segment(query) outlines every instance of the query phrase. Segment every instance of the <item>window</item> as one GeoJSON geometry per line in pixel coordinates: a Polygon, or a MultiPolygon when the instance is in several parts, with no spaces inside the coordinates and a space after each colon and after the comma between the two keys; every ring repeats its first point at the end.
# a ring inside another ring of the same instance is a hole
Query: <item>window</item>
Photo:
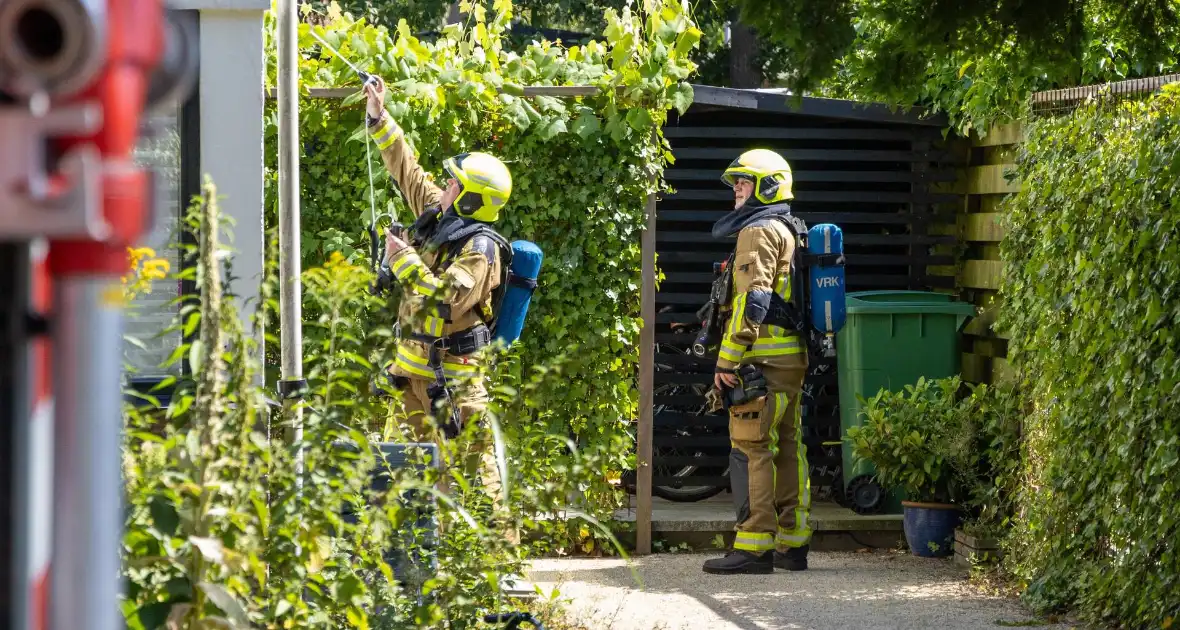
{"type": "Polygon", "coordinates": [[[173,277],[179,270],[180,257],[177,243],[181,212],[181,140],[179,130],[180,108],[147,119],[148,132],[140,141],[136,149],[137,164],[153,171],[157,180],[153,226],[144,234],[138,246],[150,248],[156,256],[169,263],[169,277],[151,281],[149,289],[137,296],[128,306],[125,326],[124,359],[134,372],[131,376],[135,379],[156,379],[180,374],[180,363],[162,367],[183,340],[179,332],[164,332],[172,325],[178,310],[175,300],[180,295],[181,287],[173,277]]]}

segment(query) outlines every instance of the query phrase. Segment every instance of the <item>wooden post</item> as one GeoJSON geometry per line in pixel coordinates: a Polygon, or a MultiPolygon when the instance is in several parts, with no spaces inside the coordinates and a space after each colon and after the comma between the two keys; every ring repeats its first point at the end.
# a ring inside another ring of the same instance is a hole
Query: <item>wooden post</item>
{"type": "Polygon", "coordinates": [[[654,386],[655,312],[656,199],[653,192],[648,197],[646,208],[646,228],[642,231],[641,244],[642,267],[641,316],[643,323],[640,336],[639,387],[639,415],[636,464],[637,474],[636,555],[651,554],[652,489],[653,390],[654,386]]]}

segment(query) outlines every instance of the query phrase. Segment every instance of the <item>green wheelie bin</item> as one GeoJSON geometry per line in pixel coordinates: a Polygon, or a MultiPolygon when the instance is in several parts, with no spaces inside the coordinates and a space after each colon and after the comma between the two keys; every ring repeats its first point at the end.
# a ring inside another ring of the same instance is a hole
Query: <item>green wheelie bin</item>
{"type": "MultiPolygon", "coordinates": [[[[868,400],[882,389],[899,392],[907,385],[916,384],[919,378],[936,379],[957,375],[960,368],[960,332],[967,320],[975,315],[975,307],[969,303],[952,301],[952,296],[940,293],[913,291],[866,291],[850,293],[846,295],[846,323],[837,336],[837,368],[842,440],[849,428],[862,423],[858,394],[868,400]]],[[[869,462],[854,463],[850,446],[842,444],[842,466],[846,504],[857,513],[902,513],[901,496],[889,489],[882,489],[873,478],[875,471],[869,462]]]]}

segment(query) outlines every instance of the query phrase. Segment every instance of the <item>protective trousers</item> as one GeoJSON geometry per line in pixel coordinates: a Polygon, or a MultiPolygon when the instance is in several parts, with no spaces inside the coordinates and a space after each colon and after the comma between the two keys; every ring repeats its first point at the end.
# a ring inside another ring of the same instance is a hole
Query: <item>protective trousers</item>
{"type": "MultiPolygon", "coordinates": [[[[433,442],[442,448],[444,438],[441,431],[432,420],[433,408],[428,389],[433,381],[417,378],[409,378],[401,381],[408,384],[400,389],[402,401],[399,409],[396,401],[391,404],[390,416],[387,421],[384,438],[388,440],[400,437],[404,441],[433,442]]],[[[462,455],[464,477],[473,481],[477,474],[486,493],[500,506],[506,505],[499,469],[496,464],[489,427],[480,426],[477,436],[466,453],[462,455]]],[[[488,403],[488,396],[484,385],[477,378],[463,383],[452,390],[454,403],[459,409],[460,420],[465,428],[471,421],[478,422],[488,403]]],[[[509,528],[505,533],[514,541],[517,535],[514,529],[509,528]]]]}
{"type": "Polygon", "coordinates": [[[760,408],[738,411],[731,409],[729,425],[731,439],[730,474],[737,517],[734,548],[759,553],[777,548],[780,552],[810,543],[809,513],[811,505],[809,472],[802,432],[800,402],[806,367],[777,368],[763,366],[769,392],[760,408]]]}

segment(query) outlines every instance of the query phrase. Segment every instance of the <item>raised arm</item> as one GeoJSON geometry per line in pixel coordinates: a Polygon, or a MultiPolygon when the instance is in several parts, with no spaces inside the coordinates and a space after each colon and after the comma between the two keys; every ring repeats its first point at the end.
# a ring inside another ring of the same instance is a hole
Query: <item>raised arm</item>
{"type": "Polygon", "coordinates": [[[401,129],[384,107],[385,84],[380,78],[376,76],[376,83],[367,83],[364,88],[367,98],[367,130],[379,148],[383,163],[402,191],[415,217],[422,214],[425,208],[439,204],[443,191],[428,178],[407,142],[401,129]]]}

